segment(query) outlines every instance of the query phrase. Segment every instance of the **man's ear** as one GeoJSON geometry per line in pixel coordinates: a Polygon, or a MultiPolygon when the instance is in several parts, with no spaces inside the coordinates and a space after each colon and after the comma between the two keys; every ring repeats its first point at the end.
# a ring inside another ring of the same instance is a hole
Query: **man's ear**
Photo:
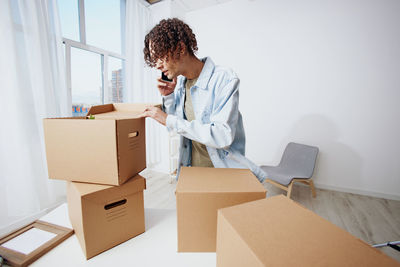
{"type": "Polygon", "coordinates": [[[185,44],[181,41],[180,40],[178,47],[178,51],[180,55],[184,55],[185,54],[187,49],[186,48],[185,44]]]}

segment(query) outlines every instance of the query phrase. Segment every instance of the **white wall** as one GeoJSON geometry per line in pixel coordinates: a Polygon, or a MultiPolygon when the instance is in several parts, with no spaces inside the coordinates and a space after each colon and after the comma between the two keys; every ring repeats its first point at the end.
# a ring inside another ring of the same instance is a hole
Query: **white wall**
{"type": "Polygon", "coordinates": [[[240,108],[244,118],[247,141],[247,156],[258,164],[277,164],[285,146],[290,140],[317,146],[321,149],[314,179],[318,187],[400,199],[400,122],[400,108],[397,103],[400,99],[400,0],[305,0],[301,1],[289,0],[235,0],[230,2],[186,13],[185,20],[193,29],[198,39],[199,56],[211,56],[216,64],[229,66],[235,70],[241,79],[240,96],[240,108]]]}

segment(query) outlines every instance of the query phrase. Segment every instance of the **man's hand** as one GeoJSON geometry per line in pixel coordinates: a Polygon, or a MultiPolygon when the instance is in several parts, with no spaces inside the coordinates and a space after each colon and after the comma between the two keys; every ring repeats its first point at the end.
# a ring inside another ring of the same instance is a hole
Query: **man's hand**
{"type": "Polygon", "coordinates": [[[159,108],[157,107],[150,106],[145,109],[145,110],[141,115],[141,117],[150,117],[154,119],[160,123],[165,126],[166,124],[166,119],[168,115],[159,108]]]}
{"type": "Polygon", "coordinates": [[[158,81],[157,86],[161,94],[161,95],[166,96],[172,93],[173,93],[174,90],[177,83],[177,79],[175,77],[172,82],[168,82],[164,81],[160,78],[158,78],[157,81],[158,81]]]}

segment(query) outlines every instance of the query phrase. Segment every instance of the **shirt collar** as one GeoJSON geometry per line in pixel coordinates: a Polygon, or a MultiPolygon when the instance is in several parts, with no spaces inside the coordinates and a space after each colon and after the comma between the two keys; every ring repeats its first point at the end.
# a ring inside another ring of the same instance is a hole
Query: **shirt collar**
{"type": "MultiPolygon", "coordinates": [[[[195,86],[204,90],[207,90],[208,86],[208,83],[213,73],[215,68],[215,64],[214,63],[211,59],[210,57],[206,57],[201,59],[200,60],[205,63],[199,76],[194,86],[195,86]]],[[[183,76],[180,82],[180,88],[184,89],[184,86],[187,79],[183,76]]]]}
{"type": "Polygon", "coordinates": [[[201,72],[195,85],[199,88],[206,90],[207,90],[208,86],[208,83],[214,71],[215,65],[211,58],[207,57],[202,59],[201,60],[205,63],[204,65],[201,72]]]}

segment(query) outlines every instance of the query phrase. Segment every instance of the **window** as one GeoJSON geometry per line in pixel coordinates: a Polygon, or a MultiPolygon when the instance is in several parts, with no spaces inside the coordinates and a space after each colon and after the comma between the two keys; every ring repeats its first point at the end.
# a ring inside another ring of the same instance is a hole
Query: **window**
{"type": "Polygon", "coordinates": [[[88,44],[94,46],[101,47],[104,49],[118,53],[121,53],[121,31],[120,0],[85,0],[86,35],[88,44]]]}
{"type": "MultiPolygon", "coordinates": [[[[77,48],[72,47],[70,56],[71,64],[71,74],[72,96],[72,101],[75,105],[79,104],[98,105],[103,103],[102,74],[101,57],[99,54],[77,48]]],[[[83,111],[77,112],[79,111],[73,110],[78,113],[84,112],[83,111]]],[[[79,115],[86,115],[84,114],[76,114],[79,115]]]]}
{"type": "Polygon", "coordinates": [[[124,88],[125,59],[123,45],[125,22],[125,0],[57,0],[59,11],[63,36],[63,42],[65,46],[65,58],[67,74],[67,86],[70,91],[73,116],[85,116],[91,105],[97,105],[106,103],[123,102],[125,86],[124,88]]]}
{"type": "Polygon", "coordinates": [[[63,37],[67,38],[72,40],[79,41],[79,17],[78,0],[58,0],[58,3],[59,13],[63,37]]]}

